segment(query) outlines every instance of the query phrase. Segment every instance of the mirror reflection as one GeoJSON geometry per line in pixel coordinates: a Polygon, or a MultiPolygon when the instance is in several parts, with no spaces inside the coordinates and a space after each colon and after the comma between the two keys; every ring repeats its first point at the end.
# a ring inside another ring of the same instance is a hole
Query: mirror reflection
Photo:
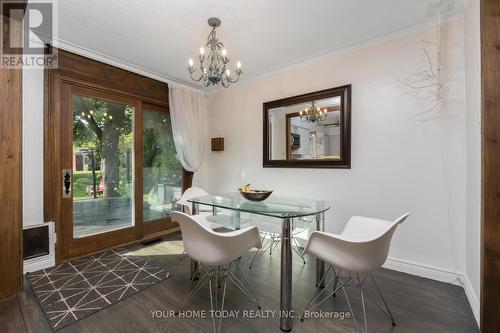
{"type": "Polygon", "coordinates": [[[269,156],[271,160],[337,160],[341,159],[341,96],[332,97],[269,109],[269,138],[270,142],[269,147],[269,156]]]}

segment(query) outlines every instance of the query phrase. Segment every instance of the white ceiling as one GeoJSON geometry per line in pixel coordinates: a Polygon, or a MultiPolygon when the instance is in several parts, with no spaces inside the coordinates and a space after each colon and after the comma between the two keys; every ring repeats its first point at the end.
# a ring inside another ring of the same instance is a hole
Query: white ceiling
{"type": "MultiPolygon", "coordinates": [[[[66,42],[145,69],[175,80],[191,83],[186,67],[189,57],[196,58],[199,47],[206,43],[206,38],[210,30],[206,22],[208,17],[217,16],[223,21],[218,33],[228,50],[233,66],[239,59],[243,66],[245,80],[279,68],[389,34],[426,24],[436,19],[436,11],[429,6],[440,2],[435,0],[231,0],[60,0],[58,4],[59,10],[59,25],[58,38],[66,42]]],[[[468,0],[456,0],[448,16],[459,15],[465,11],[468,0]]]]}

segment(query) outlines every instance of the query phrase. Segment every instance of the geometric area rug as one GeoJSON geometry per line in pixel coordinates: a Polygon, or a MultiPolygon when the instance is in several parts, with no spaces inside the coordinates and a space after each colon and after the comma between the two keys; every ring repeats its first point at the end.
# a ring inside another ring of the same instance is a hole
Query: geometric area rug
{"type": "Polygon", "coordinates": [[[132,254],[125,248],[111,250],[101,253],[76,259],[53,267],[28,274],[27,277],[42,309],[52,328],[56,331],[136,293],[170,277],[170,275],[164,268],[152,265],[146,257],[132,254]]]}

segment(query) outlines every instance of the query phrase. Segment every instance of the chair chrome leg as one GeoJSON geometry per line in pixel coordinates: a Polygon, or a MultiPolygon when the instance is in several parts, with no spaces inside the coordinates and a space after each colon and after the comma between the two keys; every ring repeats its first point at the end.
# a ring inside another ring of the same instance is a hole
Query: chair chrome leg
{"type": "MultiPolygon", "coordinates": [[[[305,313],[309,308],[313,302],[314,300],[318,298],[318,296],[315,297],[316,294],[320,288],[319,285],[315,290],[314,294],[313,295],[307,304],[303,312],[300,317],[299,317],[301,321],[304,321],[304,315],[305,313]]],[[[328,273],[331,268],[331,265],[329,265],[327,269],[321,278],[320,283],[321,284],[324,280],[326,277],[328,273]]]]}
{"type": "MultiPolygon", "coordinates": [[[[371,273],[369,275],[383,303],[386,308],[388,313],[386,313],[386,314],[392,322],[393,327],[394,326],[396,325],[395,322],[394,317],[380,290],[376,282],[371,273]]],[[[382,311],[383,310],[377,302],[374,302],[380,307],[382,311]]],[[[386,312],[384,311],[383,311],[384,313],[386,312]]]]}
{"type": "MultiPolygon", "coordinates": [[[[219,284],[223,285],[222,290],[222,297],[220,305],[221,312],[224,309],[227,292],[227,285],[228,281],[231,281],[261,309],[260,305],[245,275],[244,275],[238,260],[238,258],[225,267],[217,266],[207,266],[199,265],[198,270],[203,269],[205,274],[199,278],[194,287],[185,297],[180,303],[178,312],[176,311],[177,315],[182,310],[190,299],[208,282],[209,286],[210,299],[210,303],[212,314],[214,314],[214,310],[219,309],[219,294],[220,292],[218,286],[219,284]],[[236,266],[243,278],[244,282],[241,282],[231,270],[232,266],[236,266]]],[[[219,319],[218,330],[217,327],[216,318],[212,317],[212,322],[214,333],[221,332],[222,318],[219,319]]]]}
{"type": "Polygon", "coordinates": [[[261,249],[258,249],[254,255],[254,256],[249,266],[250,270],[251,269],[255,261],[259,258],[273,245],[273,241],[272,238],[269,238],[264,244],[261,249]]]}
{"type": "MultiPolygon", "coordinates": [[[[214,304],[213,300],[212,283],[212,278],[210,278],[208,282],[209,282],[209,288],[210,300],[211,308],[212,312],[210,313],[214,314],[214,304]]],[[[213,333],[217,333],[216,328],[215,318],[212,314],[213,333]]]]}
{"type": "MultiPolygon", "coordinates": [[[[333,289],[336,290],[337,288],[339,277],[335,269],[333,269],[334,278],[335,280],[334,279],[334,284],[333,289]]],[[[336,293],[333,293],[333,297],[336,297],[336,293]]],[[[340,275],[340,270],[339,273],[340,275]]]]}
{"type": "Polygon", "coordinates": [[[209,281],[211,277],[211,273],[207,271],[205,275],[198,280],[196,285],[195,286],[185,297],[181,302],[179,305],[179,309],[177,312],[181,311],[190,299],[205,285],[207,281],[209,281]]]}
{"type": "Polygon", "coordinates": [[[268,254],[272,255],[272,251],[273,253],[274,249],[276,249],[280,242],[281,237],[272,236],[272,244],[270,248],[270,253],[268,254]]]}
{"type": "Polygon", "coordinates": [[[292,236],[292,239],[295,245],[295,247],[292,247],[292,248],[297,255],[302,259],[304,265],[305,263],[306,265],[306,261],[304,255],[300,250],[300,247],[295,237],[292,236]]]}
{"type": "Polygon", "coordinates": [[[357,330],[360,331],[359,327],[358,325],[353,311],[349,299],[345,286],[343,286],[342,289],[344,293],[346,299],[347,305],[348,303],[349,310],[351,314],[357,330]]]}
{"type": "Polygon", "coordinates": [[[251,300],[256,304],[259,309],[261,309],[260,304],[257,299],[252,290],[247,288],[235,275],[232,271],[228,271],[228,275],[227,277],[233,284],[239,288],[241,292],[242,292],[251,300]]]}
{"type": "MultiPolygon", "coordinates": [[[[251,287],[249,282],[242,270],[241,266],[238,261],[237,263],[236,261],[236,266],[244,280],[248,291],[252,296],[252,297],[255,301],[257,305],[258,309],[261,309],[260,303],[259,303],[257,298],[251,287]]],[[[234,274],[233,275],[234,277],[234,274]]]]}
{"type": "Polygon", "coordinates": [[[393,325],[395,326],[394,318],[372,274],[357,274],[353,275],[349,274],[347,281],[342,281],[346,278],[342,278],[341,271],[336,269],[329,265],[325,273],[322,275],[314,294],[299,318],[304,322],[304,316],[306,311],[310,311],[318,306],[331,296],[335,296],[340,289],[344,292],[345,298],[357,330],[363,333],[368,333],[368,327],[366,309],[366,296],[377,305],[382,312],[391,320],[393,325]],[[360,292],[363,314],[363,329],[359,326],[352,308],[346,287],[350,285],[351,281],[355,282],[352,286],[357,288],[360,292]],[[385,307],[385,310],[366,289],[364,284],[369,275],[385,307]],[[335,277],[329,282],[318,295],[319,285],[324,284],[325,278],[331,268],[335,277]],[[321,301],[317,301],[323,294],[325,290],[329,288],[333,283],[333,291],[328,296],[324,297],[321,301]]]}
{"type": "Polygon", "coordinates": [[[364,333],[368,333],[367,329],[367,325],[366,310],[365,305],[364,292],[362,288],[360,288],[361,292],[361,297],[363,313],[364,325],[364,333]]]}
{"type": "Polygon", "coordinates": [[[199,282],[199,273],[202,267],[203,267],[202,264],[198,264],[196,268],[196,269],[192,275],[190,279],[189,289],[191,289],[192,285],[198,280],[199,282]]]}
{"type": "MultiPolygon", "coordinates": [[[[226,278],[224,281],[223,293],[222,297],[221,306],[221,312],[225,311],[224,310],[225,301],[226,295],[227,285],[227,281],[228,279],[226,278]]],[[[222,318],[222,316],[219,321],[219,328],[218,332],[220,333],[221,332],[222,318]]],[[[226,268],[224,274],[227,277],[227,276],[229,269],[230,268],[226,268]]]]}
{"type": "MultiPolygon", "coordinates": [[[[299,317],[301,321],[304,321],[305,312],[314,309],[320,305],[341,289],[346,286],[353,280],[350,276],[345,282],[341,283],[341,286],[334,288],[333,291],[326,296],[320,301],[316,302],[323,294],[328,287],[334,283],[335,279],[331,279],[323,289],[320,282],[319,285],[316,289],[315,292],[300,317],[299,317]],[[320,293],[316,295],[316,293],[321,289],[320,293]]],[[[332,266],[329,265],[326,272],[323,276],[321,282],[328,272],[332,266]]]]}

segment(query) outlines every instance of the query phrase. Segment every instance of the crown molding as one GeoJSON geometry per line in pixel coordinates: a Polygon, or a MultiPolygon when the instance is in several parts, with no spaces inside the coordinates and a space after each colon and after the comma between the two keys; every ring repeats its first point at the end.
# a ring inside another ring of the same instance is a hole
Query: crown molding
{"type": "MultiPolygon", "coordinates": [[[[387,34],[327,50],[273,67],[270,69],[240,79],[239,86],[280,72],[323,60],[334,58],[347,53],[379,44],[399,38],[437,26],[440,22],[435,17],[422,24],[414,26],[387,34]]],[[[221,87],[209,90],[203,88],[195,85],[190,82],[181,80],[150,70],[146,68],[96,51],[56,37],[51,37],[54,42],[54,46],[74,53],[142,75],[164,82],[176,84],[199,91],[208,95],[212,95],[222,90],[221,87]]],[[[442,23],[447,23],[464,17],[465,13],[461,12],[442,21],[442,23]]],[[[227,89],[233,88],[233,85],[227,89]]]]}
{"type": "Polygon", "coordinates": [[[207,93],[200,88],[188,82],[164,75],[141,66],[130,63],[125,61],[96,51],[56,37],[52,37],[53,45],[55,47],[104,63],[138,74],[163,82],[170,84],[178,85],[201,92],[205,94],[207,93]]]}
{"type": "MultiPolygon", "coordinates": [[[[373,46],[419,32],[435,27],[441,23],[449,23],[449,22],[464,18],[465,14],[464,11],[440,21],[435,18],[421,24],[387,34],[357,42],[347,44],[338,48],[331,49],[324,51],[286,63],[280,65],[248,77],[241,78],[239,84],[240,85],[254,81],[269,76],[288,70],[324,60],[335,58],[341,55],[358,50],[373,46]]],[[[212,95],[220,91],[219,89],[208,92],[208,95],[212,95]]],[[[232,86],[227,89],[233,88],[235,86],[232,86]]]]}

